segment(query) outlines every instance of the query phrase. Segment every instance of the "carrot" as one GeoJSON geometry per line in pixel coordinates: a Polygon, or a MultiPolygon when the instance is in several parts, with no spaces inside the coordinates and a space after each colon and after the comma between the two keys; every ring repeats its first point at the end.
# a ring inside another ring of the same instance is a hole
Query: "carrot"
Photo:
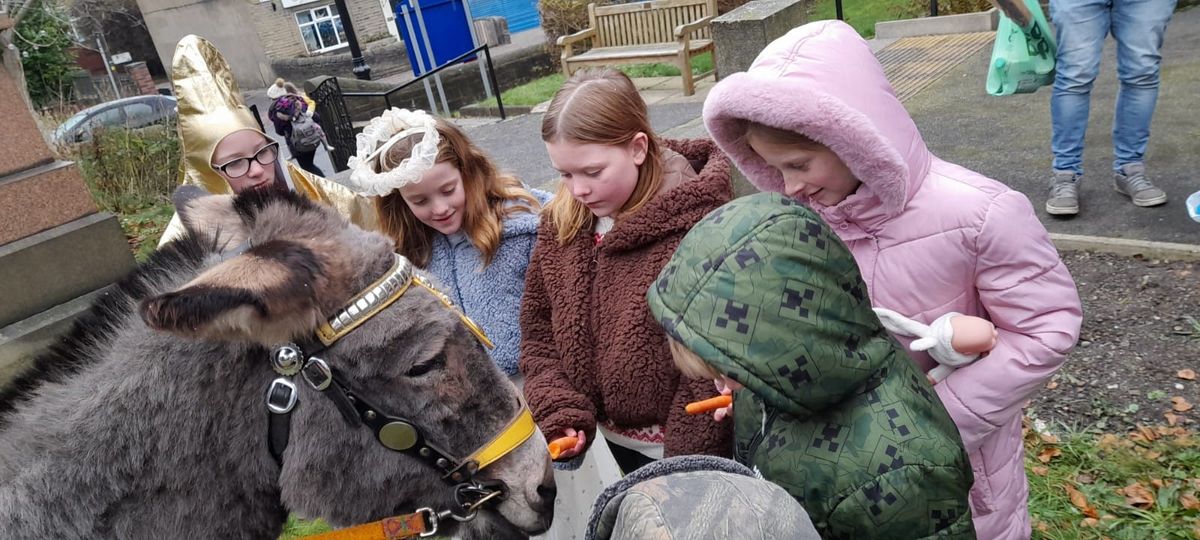
{"type": "Polygon", "coordinates": [[[548,448],[551,458],[557,460],[564,451],[574,448],[578,442],[578,438],[574,437],[561,437],[550,442],[548,448]]]}
{"type": "Polygon", "coordinates": [[[701,414],[711,412],[721,408],[731,405],[732,401],[732,396],[726,395],[719,396],[687,404],[685,409],[688,414],[701,414]]]}

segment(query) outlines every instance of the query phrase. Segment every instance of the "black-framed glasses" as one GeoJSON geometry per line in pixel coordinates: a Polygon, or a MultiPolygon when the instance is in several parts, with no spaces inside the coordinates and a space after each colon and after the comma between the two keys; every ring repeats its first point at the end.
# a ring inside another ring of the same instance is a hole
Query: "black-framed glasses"
{"type": "Polygon", "coordinates": [[[261,165],[266,166],[274,164],[278,157],[278,142],[271,142],[257,150],[253,156],[247,157],[236,158],[214,168],[230,178],[237,178],[243,176],[249,172],[251,160],[257,161],[261,165]]]}

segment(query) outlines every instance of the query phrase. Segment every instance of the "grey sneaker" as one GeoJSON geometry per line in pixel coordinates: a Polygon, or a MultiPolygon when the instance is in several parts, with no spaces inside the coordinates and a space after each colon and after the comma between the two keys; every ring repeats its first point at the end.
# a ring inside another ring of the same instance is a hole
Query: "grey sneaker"
{"type": "Polygon", "coordinates": [[[1047,213],[1054,215],[1075,215],[1079,213],[1078,188],[1081,176],[1069,171],[1055,170],[1053,179],[1050,186],[1049,193],[1045,206],[1047,213]]]}
{"type": "Polygon", "coordinates": [[[1114,172],[1114,188],[1119,192],[1130,197],[1134,205],[1141,207],[1157,206],[1167,202],[1168,198],[1165,192],[1152,184],[1145,176],[1145,167],[1143,163],[1130,163],[1122,166],[1120,170],[1114,172]]]}

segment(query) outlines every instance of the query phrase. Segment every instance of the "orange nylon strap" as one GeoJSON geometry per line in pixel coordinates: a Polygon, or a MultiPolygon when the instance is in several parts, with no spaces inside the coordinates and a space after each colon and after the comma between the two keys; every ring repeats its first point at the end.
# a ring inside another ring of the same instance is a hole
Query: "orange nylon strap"
{"type": "Polygon", "coordinates": [[[320,534],[303,537],[307,540],[398,540],[416,537],[426,532],[426,523],[423,513],[415,513],[386,518],[382,520],[320,534]]]}

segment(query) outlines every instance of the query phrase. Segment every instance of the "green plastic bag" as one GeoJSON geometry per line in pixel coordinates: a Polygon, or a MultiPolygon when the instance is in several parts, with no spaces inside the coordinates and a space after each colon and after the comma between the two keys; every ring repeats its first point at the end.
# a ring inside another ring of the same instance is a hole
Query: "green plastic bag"
{"type": "Polygon", "coordinates": [[[1039,87],[1053,84],[1055,71],[1056,44],[1053,35],[1037,0],[999,0],[994,2],[1000,7],[1001,13],[986,83],[988,93],[995,96],[1035,92],[1039,87]]]}

